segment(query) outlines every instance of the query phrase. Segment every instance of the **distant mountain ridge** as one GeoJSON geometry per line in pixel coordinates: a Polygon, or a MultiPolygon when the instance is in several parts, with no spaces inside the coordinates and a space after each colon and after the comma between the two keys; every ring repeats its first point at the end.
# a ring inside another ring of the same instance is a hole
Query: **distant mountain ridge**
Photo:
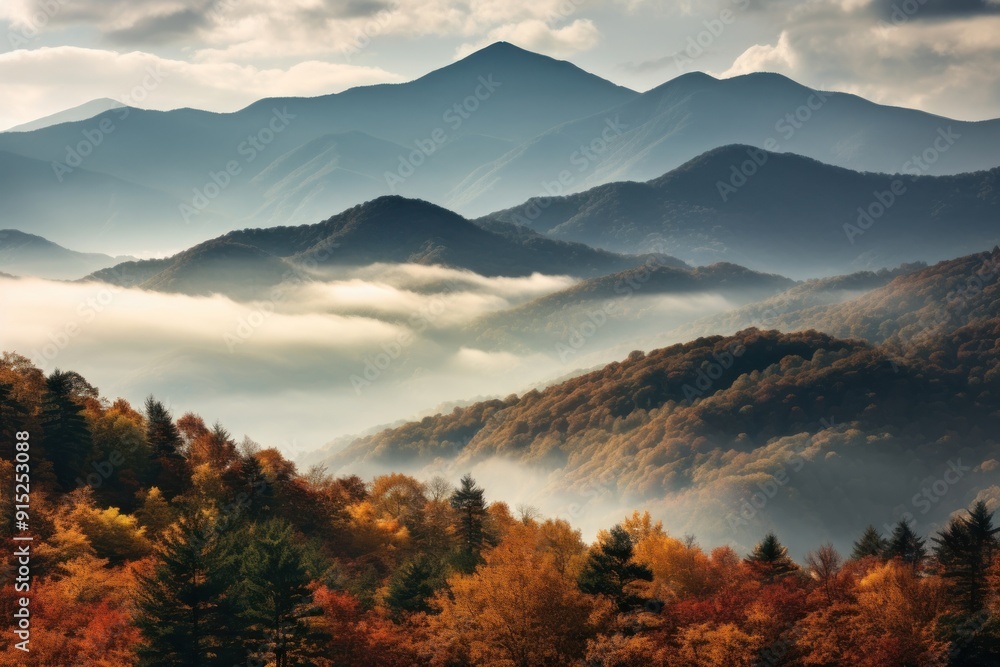
{"type": "Polygon", "coordinates": [[[639,267],[582,281],[563,290],[535,299],[517,307],[481,317],[469,326],[480,344],[488,348],[518,345],[520,349],[544,352],[563,359],[575,351],[573,345],[580,345],[581,329],[588,332],[591,327],[606,345],[612,340],[626,341],[644,335],[661,335],[671,319],[691,317],[684,311],[697,308],[698,300],[725,299],[727,304],[738,305],[756,301],[791,288],[796,282],[779,275],[756,272],[737,265],[722,263],[702,267],[670,266],[658,263],[647,263],[639,267]],[[695,305],[682,306],[684,299],[695,305]]]}
{"type": "MultiPolygon", "coordinates": [[[[266,98],[234,113],[218,114],[186,108],[165,112],[118,108],[86,120],[67,122],[27,132],[0,132],[0,150],[49,166],[4,195],[12,209],[23,213],[5,223],[80,249],[131,252],[184,247],[239,227],[313,223],[361,201],[393,194],[428,200],[468,216],[506,208],[532,196],[574,192],[610,182],[652,179],[722,144],[739,143],[798,153],[827,163],[862,171],[897,172],[915,155],[938,150],[921,173],[943,175],[995,167],[1000,150],[1000,119],[969,124],[915,111],[877,105],[851,95],[813,90],[775,74],[754,74],[721,81],[700,73],[683,75],[641,95],[560,61],[499,42],[411,82],[361,87],[314,98],[266,98]],[[58,187],[97,175],[128,182],[151,203],[126,198],[113,204],[115,218],[122,231],[120,245],[99,247],[92,241],[107,203],[87,198],[71,208],[61,202],[58,187]],[[54,182],[52,163],[71,165],[62,184],[54,182]],[[938,151],[939,131],[956,139],[938,151]],[[70,211],[85,222],[69,223],[70,211]]],[[[715,257],[707,262],[731,260],[745,265],[739,258],[715,257]]],[[[12,172],[0,169],[0,181],[12,172]]]]}
{"type": "MultiPolygon", "coordinates": [[[[618,104],[638,94],[569,64],[499,42],[413,81],[353,88],[340,93],[310,98],[266,98],[233,113],[221,114],[185,108],[166,112],[130,108],[108,111],[92,119],[24,132],[0,134],[0,149],[46,162],[68,162],[68,148],[76,147],[88,132],[100,146],[91,146],[81,166],[160,191],[190,206],[202,196],[211,203],[204,210],[213,217],[231,220],[229,230],[246,223],[267,224],[311,223],[361,201],[388,194],[400,194],[445,202],[445,193],[476,167],[551,127],[618,104]],[[355,139],[320,154],[299,149],[328,134],[355,139]],[[279,159],[295,177],[277,187],[264,172],[279,159]],[[226,182],[213,198],[213,173],[226,182]],[[230,160],[238,163],[238,173],[223,175],[230,160]],[[390,183],[386,173],[403,174],[401,182],[390,183]]],[[[147,235],[172,247],[204,240],[203,226],[215,234],[228,230],[206,225],[206,215],[199,211],[186,226],[178,214],[159,219],[147,235]],[[157,229],[171,229],[172,236],[155,234],[157,229]]],[[[24,196],[51,189],[51,178],[42,178],[24,196]]],[[[64,229],[65,236],[47,233],[65,243],[74,241],[75,229],[64,229]]],[[[152,218],[137,206],[131,213],[146,220],[152,218]]]]}
{"type": "Polygon", "coordinates": [[[922,175],[946,175],[994,168],[1000,159],[1000,119],[977,122],[956,121],[915,110],[879,105],[850,94],[815,90],[775,73],[754,73],[721,80],[696,71],[677,77],[612,109],[553,128],[475,171],[452,192],[452,206],[477,215],[506,206],[504,199],[565,194],[616,181],[648,181],[712,149],[731,144],[744,144],[771,151],[790,152],[854,171],[887,173],[910,172],[909,165],[922,175]]]}
{"type": "Polygon", "coordinates": [[[1000,231],[995,222],[1000,211],[1000,168],[953,176],[911,176],[853,172],[798,155],[768,152],[748,146],[734,145],[714,149],[651,181],[611,183],[563,197],[531,200],[478,220],[523,224],[550,237],[580,242],[614,251],[633,252],[656,246],[687,261],[700,264],[727,261],[758,269],[806,277],[840,274],[920,260],[935,261],[976,251],[1000,242],[1000,231]]]}
{"type": "Polygon", "coordinates": [[[82,253],[66,249],[39,236],[25,233],[18,230],[0,230],[0,270],[12,275],[37,277],[55,279],[74,279],[121,262],[129,258],[116,257],[95,253],[82,253]]]}
{"type": "Polygon", "coordinates": [[[40,129],[61,123],[78,121],[88,119],[107,111],[125,106],[121,102],[108,98],[100,98],[85,103],[44,117],[9,128],[5,132],[25,132],[40,129]]]}

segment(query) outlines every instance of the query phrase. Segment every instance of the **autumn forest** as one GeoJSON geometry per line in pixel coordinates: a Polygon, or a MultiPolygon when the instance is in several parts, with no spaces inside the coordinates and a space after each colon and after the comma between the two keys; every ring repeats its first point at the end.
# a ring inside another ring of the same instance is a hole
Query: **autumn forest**
{"type": "MultiPolygon", "coordinates": [[[[859,535],[850,554],[821,543],[796,563],[776,534],[763,534],[750,552],[701,548],[695,535],[671,535],[646,512],[635,511],[599,533],[590,545],[567,520],[542,516],[532,506],[511,507],[472,478],[419,480],[403,474],[333,477],[320,467],[301,472],[279,452],[246,439],[237,443],[222,424],[207,425],[197,414],[175,415],[153,396],[140,406],[105,399],[79,373],[58,371],[45,375],[24,357],[7,352],[0,363],[0,439],[31,443],[31,662],[11,642],[0,656],[2,665],[77,666],[456,666],[604,665],[608,666],[815,665],[991,665],[1000,658],[1000,527],[983,501],[971,506],[938,534],[919,535],[903,520],[888,534],[872,526],[859,535]]],[[[18,602],[16,567],[6,570],[0,608],[12,619],[18,602]]],[[[4,451],[2,477],[14,478],[15,452],[4,451]]],[[[3,494],[5,516],[15,516],[12,496],[3,494]]],[[[4,538],[9,541],[14,527],[4,523],[4,538]]]]}

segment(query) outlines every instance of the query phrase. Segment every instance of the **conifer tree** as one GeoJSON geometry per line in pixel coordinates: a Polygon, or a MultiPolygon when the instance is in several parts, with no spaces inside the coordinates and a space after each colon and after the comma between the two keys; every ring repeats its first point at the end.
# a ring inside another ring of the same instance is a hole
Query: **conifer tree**
{"type": "Polygon", "coordinates": [[[916,535],[905,520],[900,520],[895,527],[884,552],[884,557],[888,559],[898,558],[916,568],[920,567],[926,558],[925,540],[916,535]]]}
{"type": "Polygon", "coordinates": [[[457,532],[459,543],[459,551],[456,563],[459,569],[467,573],[472,571],[479,562],[485,536],[483,524],[487,513],[484,490],[478,486],[470,474],[466,474],[460,481],[460,486],[452,495],[450,500],[452,507],[458,515],[457,532]]]}
{"type": "Polygon", "coordinates": [[[743,560],[752,568],[767,582],[772,582],[778,578],[792,573],[800,569],[788,555],[787,549],[778,539],[774,533],[768,533],[755,547],[751,553],[743,560]]]}
{"type": "Polygon", "coordinates": [[[403,564],[394,574],[390,581],[386,601],[389,607],[397,612],[428,612],[432,609],[428,601],[434,594],[441,579],[440,567],[429,557],[425,555],[421,555],[403,564]]]}
{"type": "Polygon", "coordinates": [[[309,581],[303,562],[303,551],[297,544],[292,526],[285,521],[276,519],[248,526],[233,535],[234,547],[240,547],[238,562],[239,580],[235,592],[244,644],[252,656],[276,667],[287,667],[309,652],[309,635],[304,620],[311,597],[308,587],[309,581]]]}
{"type": "Polygon", "coordinates": [[[45,452],[52,464],[56,478],[61,488],[67,491],[76,486],[75,479],[82,474],[83,467],[92,449],[92,437],[83,413],[83,407],[78,390],[80,381],[87,385],[78,374],[56,370],[47,379],[42,408],[45,452]]]}
{"type": "Polygon", "coordinates": [[[855,560],[859,560],[868,557],[882,557],[887,545],[887,541],[879,533],[873,525],[869,525],[858,540],[854,543],[851,558],[855,560]]]}
{"type": "Polygon", "coordinates": [[[168,500],[182,492],[186,485],[185,462],[181,452],[183,443],[178,429],[166,407],[152,396],[146,399],[145,408],[147,423],[147,440],[153,456],[153,470],[151,484],[157,486],[168,500]]]}
{"type": "Polygon", "coordinates": [[[652,581],[653,573],[648,567],[633,560],[634,546],[631,537],[621,525],[616,525],[609,532],[609,536],[590,551],[586,562],[579,576],[578,582],[580,590],[585,593],[606,595],[615,601],[621,611],[626,611],[640,605],[643,600],[628,590],[629,584],[638,581],[652,581]]]}
{"type": "Polygon", "coordinates": [[[160,551],[160,560],[152,574],[141,579],[137,597],[137,611],[136,624],[145,639],[139,650],[139,667],[229,667],[240,662],[243,655],[238,639],[238,626],[232,599],[234,558],[225,548],[209,520],[201,513],[182,517],[164,536],[160,551]]]}
{"type": "Polygon", "coordinates": [[[988,510],[985,502],[980,501],[975,504],[966,517],[956,518],[933,541],[935,545],[935,556],[944,577],[952,580],[951,590],[956,600],[966,613],[975,613],[983,609],[988,588],[988,572],[994,557],[1000,548],[1000,527],[993,526],[993,513],[988,510]]]}

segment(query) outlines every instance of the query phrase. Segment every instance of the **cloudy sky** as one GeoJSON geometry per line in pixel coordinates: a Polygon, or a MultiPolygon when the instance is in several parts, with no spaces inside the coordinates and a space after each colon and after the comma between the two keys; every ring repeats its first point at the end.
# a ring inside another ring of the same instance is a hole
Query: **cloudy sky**
{"type": "Polygon", "coordinates": [[[0,11],[0,99],[0,127],[7,127],[103,96],[149,108],[166,109],[187,106],[230,112],[266,95],[321,95],[358,85],[409,80],[499,39],[570,61],[594,73],[642,91],[692,69],[723,77],[758,70],[778,71],[813,87],[854,92],[883,103],[915,107],[960,119],[973,120],[1000,117],[1000,0],[524,0],[3,0],[0,11]]]}

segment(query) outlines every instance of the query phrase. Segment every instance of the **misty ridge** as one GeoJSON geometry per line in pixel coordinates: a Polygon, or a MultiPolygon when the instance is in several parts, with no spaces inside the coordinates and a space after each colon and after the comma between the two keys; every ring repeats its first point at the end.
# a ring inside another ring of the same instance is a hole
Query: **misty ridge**
{"type": "Polygon", "coordinates": [[[577,67],[500,42],[408,83],[367,86],[321,97],[264,99],[236,112],[151,111],[99,101],[0,135],[0,349],[26,355],[45,375],[72,368],[109,396],[140,404],[151,393],[177,416],[192,411],[295,459],[339,476],[408,473],[423,481],[471,473],[497,496],[567,520],[590,540],[635,507],[649,510],[674,535],[696,534],[705,546],[729,544],[745,551],[774,529],[797,558],[824,541],[846,550],[868,522],[909,522],[922,536],[943,529],[956,511],[980,502],[1000,504],[998,414],[1000,119],[973,123],[873,103],[851,94],[815,90],[773,73],[720,78],[688,73],[640,94],[577,67]]]}

